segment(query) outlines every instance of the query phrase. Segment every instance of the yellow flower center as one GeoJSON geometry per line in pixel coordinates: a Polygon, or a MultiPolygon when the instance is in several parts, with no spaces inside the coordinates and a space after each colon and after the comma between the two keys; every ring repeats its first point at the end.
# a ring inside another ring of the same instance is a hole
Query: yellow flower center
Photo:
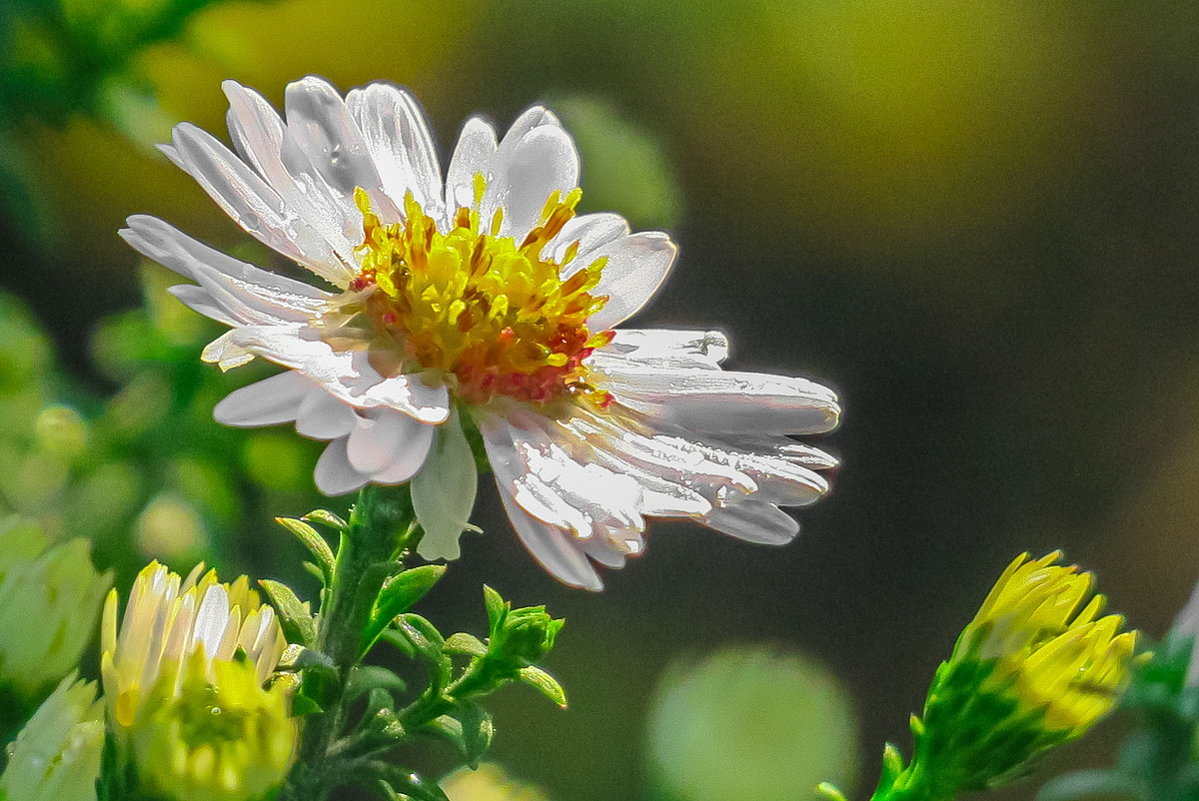
{"type": "Polygon", "coordinates": [[[403,222],[384,224],[372,210],[368,194],[359,188],[355,199],[363,215],[364,241],[360,247],[361,271],[348,288],[350,297],[360,296],[374,336],[383,338],[401,358],[397,368],[436,371],[452,378],[451,386],[459,397],[479,405],[500,396],[546,405],[572,395],[603,406],[611,397],[589,384],[585,358],[614,337],[614,331],[589,332],[586,320],[605,305],[608,297],[592,295],[607,260],[603,257],[573,270],[568,269],[577,255],[579,242],[571,243],[558,261],[543,251],[574,215],[582,191],[577,188],[564,197],[556,191],[549,196],[538,223],[521,242],[499,235],[504,210],[498,208],[485,228],[478,212],[484,188],[482,175],[476,175],[474,207],[457,209],[448,232],[441,232],[410,193],[405,197],[403,222]]]}

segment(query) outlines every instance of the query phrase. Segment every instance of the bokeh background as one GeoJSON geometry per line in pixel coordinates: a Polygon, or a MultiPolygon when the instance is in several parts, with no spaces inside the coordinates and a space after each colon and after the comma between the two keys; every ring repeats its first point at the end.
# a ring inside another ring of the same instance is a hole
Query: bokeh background
{"type": "MultiPolygon", "coordinates": [[[[545,602],[569,623],[550,664],[573,699],[565,713],[518,689],[497,698],[495,760],[557,801],[648,798],[675,801],[799,798],[821,777],[869,792],[884,739],[908,746],[905,726],[935,668],[999,571],[1019,551],[1060,548],[1098,573],[1113,605],[1154,636],[1163,634],[1199,573],[1199,7],[1179,0],[1044,3],[1033,0],[715,0],[700,2],[581,0],[463,0],[450,4],[380,0],[5,0],[0,18],[0,508],[36,520],[54,536],[91,536],[98,565],[117,568],[119,587],[151,556],[181,568],[205,558],[223,569],[291,580],[311,597],[296,546],[270,520],[324,503],[310,486],[316,449],[289,430],[231,431],[210,422],[211,404],[226,391],[270,372],[259,366],[223,376],[197,359],[211,328],[164,293],[171,278],[139,260],[114,234],[129,213],[152,213],[213,244],[270,263],[154,146],[181,119],[220,132],[225,108],[218,82],[235,77],[280,102],[285,82],[315,72],[346,89],[379,78],[405,84],[423,100],[444,151],[472,111],[506,124],[525,106],[542,100],[559,112],[582,148],[585,209],[619,209],[638,227],[668,229],[682,247],[674,277],[637,324],[722,329],[733,337],[735,366],[812,375],[837,387],[847,408],[842,429],[823,442],[844,460],[831,498],[801,515],[804,533],[785,549],[745,546],[693,525],[654,525],[647,557],[609,575],[602,596],[557,586],[520,550],[487,486],[476,510],[485,535],[467,537],[464,554],[422,610],[447,628],[480,629],[483,580],[520,603],[545,602]]],[[[1049,767],[1105,763],[1120,726],[1114,722],[1049,767]]],[[[1002,797],[1032,798],[1035,780],[1002,797]]],[[[444,756],[418,756],[433,771],[444,756]]]]}

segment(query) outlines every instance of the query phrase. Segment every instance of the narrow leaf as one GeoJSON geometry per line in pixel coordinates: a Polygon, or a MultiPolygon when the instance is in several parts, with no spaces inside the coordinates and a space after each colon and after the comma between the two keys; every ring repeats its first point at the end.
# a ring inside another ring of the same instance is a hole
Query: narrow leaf
{"type": "Polygon", "coordinates": [[[308,522],[317,523],[340,533],[345,532],[349,527],[346,521],[331,511],[323,509],[316,509],[303,516],[301,519],[308,522]]]}
{"type": "Polygon", "coordinates": [[[431,589],[442,576],[447,568],[443,565],[425,565],[399,573],[384,585],[378,595],[370,621],[364,633],[364,643],[367,650],[374,644],[382,631],[400,614],[405,612],[431,589]]]}
{"type": "Polygon", "coordinates": [[[497,591],[485,584],[483,588],[485,604],[489,623],[489,629],[494,633],[499,629],[510,607],[503,599],[497,591]]]}
{"type": "Polygon", "coordinates": [[[560,684],[551,674],[535,666],[529,666],[520,669],[517,674],[520,681],[535,688],[561,708],[565,709],[567,705],[566,693],[560,684]]]}
{"type": "Polygon", "coordinates": [[[463,632],[452,634],[445,642],[444,651],[451,653],[476,657],[482,657],[487,651],[487,647],[483,642],[473,635],[463,632]]]}
{"type": "Polygon", "coordinates": [[[325,584],[329,585],[332,580],[335,562],[335,557],[330,546],[320,534],[311,526],[299,519],[282,517],[276,517],[275,521],[293,534],[307,548],[314,558],[323,575],[325,584]]]}
{"type": "Polygon", "coordinates": [[[288,642],[307,646],[313,644],[316,638],[316,627],[307,603],[301,602],[292,590],[282,583],[263,578],[259,583],[278,613],[281,626],[288,642]]]}

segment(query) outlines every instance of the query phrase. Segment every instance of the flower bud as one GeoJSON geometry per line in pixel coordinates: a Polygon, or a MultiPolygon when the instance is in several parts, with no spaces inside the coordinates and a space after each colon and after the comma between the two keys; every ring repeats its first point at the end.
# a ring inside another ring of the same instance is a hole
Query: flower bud
{"type": "Polygon", "coordinates": [[[9,749],[8,764],[0,778],[0,796],[9,801],[97,801],[96,782],[100,772],[105,737],[102,704],[95,701],[95,685],[69,677],[62,681],[31,718],[9,749]]]}

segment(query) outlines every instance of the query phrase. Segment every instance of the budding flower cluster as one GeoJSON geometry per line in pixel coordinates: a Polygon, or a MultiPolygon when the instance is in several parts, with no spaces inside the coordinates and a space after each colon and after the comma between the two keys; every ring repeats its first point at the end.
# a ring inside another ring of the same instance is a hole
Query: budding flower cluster
{"type": "MultiPolygon", "coordinates": [[[[888,746],[882,776],[873,801],[943,801],[962,793],[997,788],[1025,774],[1037,758],[1051,748],[1081,736],[1113,708],[1129,681],[1137,633],[1124,631],[1124,619],[1117,615],[1101,615],[1106,599],[1101,595],[1092,595],[1093,575],[1059,563],[1061,552],[1055,552],[1036,560],[1023,553],[1007,567],[975,616],[960,635],[951,657],[938,668],[927,697],[923,717],[913,717],[914,756],[906,767],[895,748],[888,746]]],[[[836,789],[824,784],[820,789],[829,798],[843,798],[836,789]]]]}
{"type": "Polygon", "coordinates": [[[117,595],[111,593],[105,606],[102,633],[102,674],[110,721],[118,733],[130,743],[139,781],[153,794],[176,801],[243,801],[260,798],[281,783],[292,760],[297,738],[296,722],[289,716],[288,687],[280,682],[264,688],[285,648],[283,633],[271,607],[263,605],[245,576],[230,584],[220,583],[212,570],[205,574],[201,565],[184,579],[154,562],[136,578],[119,629],[117,623],[117,595]]]}

